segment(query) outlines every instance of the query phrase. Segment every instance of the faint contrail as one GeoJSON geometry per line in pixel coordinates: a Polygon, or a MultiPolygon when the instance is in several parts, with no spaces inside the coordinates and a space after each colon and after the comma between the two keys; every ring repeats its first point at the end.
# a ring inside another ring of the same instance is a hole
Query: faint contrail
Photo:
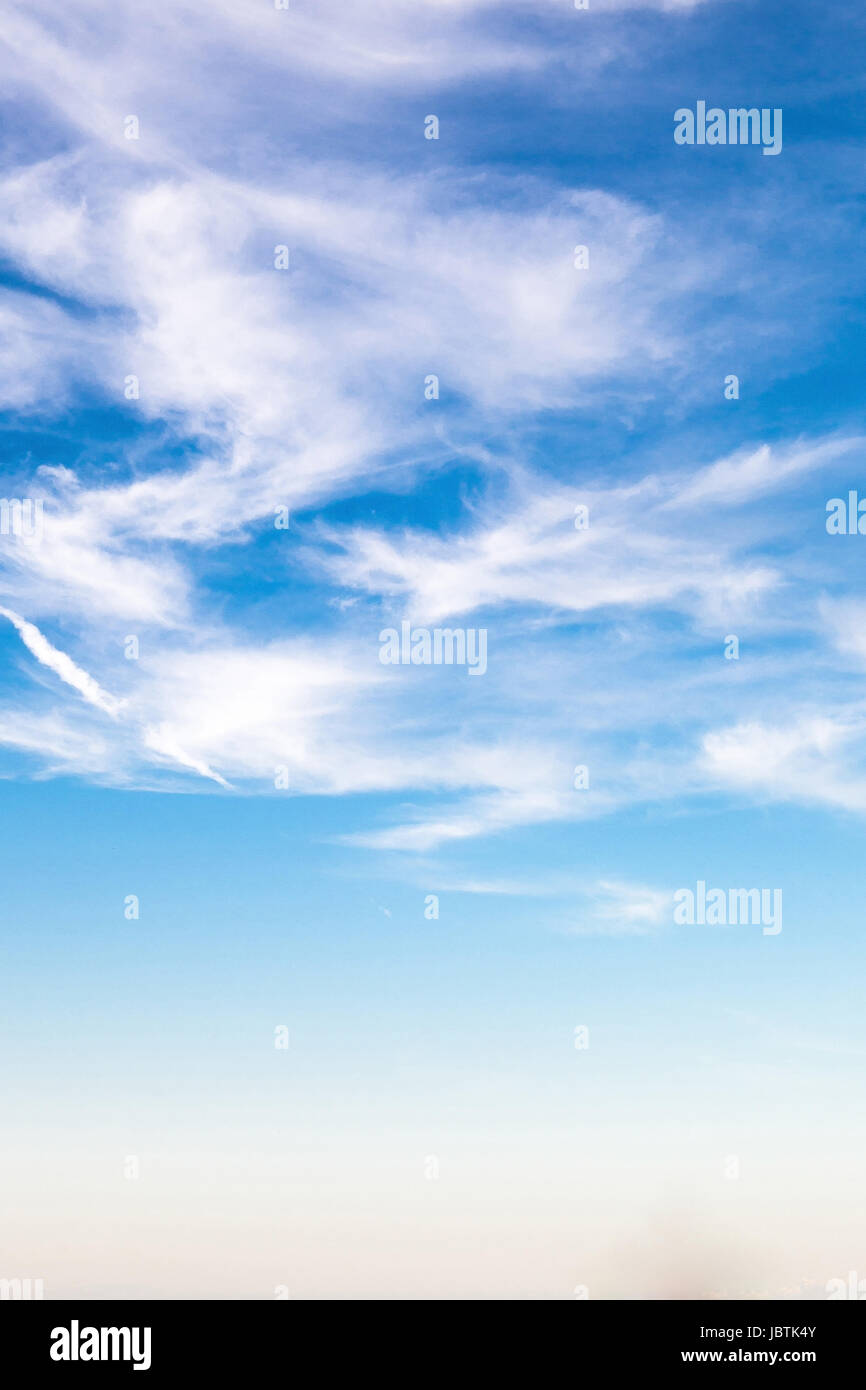
{"type": "Polygon", "coordinates": [[[53,646],[37,627],[9,609],[0,606],[0,614],[8,619],[17,630],[23,642],[39,663],[54,671],[61,680],[78,691],[87,702],[99,708],[115,719],[124,703],[104,690],[93,677],[76,665],[70,657],[53,646]]]}
{"type": "MultiPolygon", "coordinates": [[[[103,689],[96,680],[80,667],[66,654],[53,646],[37,627],[11,610],[0,606],[0,614],[8,619],[16,629],[25,645],[39,663],[54,671],[62,681],[77,690],[87,702],[115,719],[126,703],[103,689]]],[[[157,730],[145,729],[144,740],[146,746],[226,788],[230,788],[230,784],[204,762],[187,754],[168,736],[157,730]]]]}

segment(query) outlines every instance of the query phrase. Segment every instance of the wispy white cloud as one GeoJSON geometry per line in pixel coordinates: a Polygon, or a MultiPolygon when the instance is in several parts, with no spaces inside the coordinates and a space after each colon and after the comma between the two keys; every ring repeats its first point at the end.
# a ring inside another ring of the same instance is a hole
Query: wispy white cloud
{"type": "Polygon", "coordinates": [[[588,895],[589,900],[585,914],[579,917],[571,929],[576,935],[645,935],[653,932],[672,920],[673,900],[672,892],[626,882],[600,880],[588,895]]]}
{"type": "Polygon", "coordinates": [[[756,448],[744,449],[697,472],[668,502],[668,507],[687,508],[709,503],[730,507],[785,489],[799,478],[853,456],[862,456],[866,447],[866,439],[858,436],[849,437],[840,436],[816,441],[800,441],[782,448],[763,444],[756,448]]]}
{"type": "Polygon", "coordinates": [[[502,604],[536,604],[582,614],[606,608],[623,610],[657,605],[689,610],[705,600],[741,608],[762,597],[780,582],[772,565],[740,554],[742,540],[735,533],[716,533],[711,540],[688,521],[675,527],[666,520],[665,504],[674,493],[678,480],[650,477],[630,487],[565,488],[552,486],[517,493],[510,508],[499,508],[479,517],[473,530],[455,536],[388,532],[366,528],[324,530],[324,539],[339,550],[322,561],[328,573],[341,585],[404,600],[410,617],[430,621],[502,604]],[[589,508],[589,525],[583,530],[575,527],[575,510],[581,505],[589,508]]]}
{"type": "MultiPolygon", "coordinates": [[[[125,680],[124,752],[103,774],[126,782],[169,760],[221,785],[267,792],[283,767],[292,794],[424,793],[424,802],[345,837],[356,845],[415,853],[527,825],[610,814],[621,806],[732,786],[759,796],[793,794],[803,737],[811,741],[813,799],[855,806],[862,800],[858,785],[831,768],[832,737],[851,737],[840,696],[827,702],[827,725],[798,725],[796,662],[742,666],[741,698],[752,690],[753,723],[725,732],[726,694],[712,668],[689,670],[688,644],[663,655],[640,625],[678,614],[693,644],[715,629],[719,651],[731,620],[785,633],[794,617],[790,592],[783,611],[767,603],[779,581],[773,569],[752,558],[762,538],[751,529],[745,555],[739,526],[715,527],[712,550],[687,509],[668,504],[696,479],[718,477],[711,464],[703,470],[650,476],[631,485],[579,491],[553,484],[535,492],[519,473],[511,499],[474,507],[467,531],[452,537],[357,528],[312,530],[299,556],[367,597],[361,605],[343,606],[332,634],[262,641],[186,617],[191,578],[178,569],[176,597],[167,609],[157,602],[148,614],[156,624],[134,681],[125,680]],[[493,613],[483,700],[472,702],[468,688],[449,686],[446,707],[439,696],[446,671],[386,670],[376,660],[383,611],[433,619],[478,609],[493,613]],[[604,619],[609,638],[584,648],[582,666],[574,671],[537,614],[604,619]],[[765,736],[766,700],[783,700],[793,730],[791,745],[765,736]],[[680,752],[651,756],[662,728],[680,729],[680,752]],[[570,783],[575,762],[593,762],[592,788],[577,793],[570,783]],[[590,506],[589,530],[574,530],[574,505],[579,496],[590,506]],[[625,741],[639,732],[645,744],[631,753],[625,741]],[[488,733],[489,710],[496,709],[497,738],[488,733]],[[175,631],[158,635],[167,610],[175,631]],[[578,721],[569,691],[580,690],[578,721]]],[[[80,489],[61,470],[55,479],[68,511],[60,514],[59,545],[16,546],[40,565],[66,565],[74,585],[75,550],[65,559],[64,523],[111,557],[124,561],[123,539],[133,540],[136,514],[157,533],[170,525],[147,478],[124,489],[80,489]]],[[[779,451],[803,472],[852,455],[852,441],[831,439],[779,451]]],[[[835,638],[808,588],[797,597],[800,624],[816,643],[835,638]]],[[[172,570],[146,558],[142,575],[173,583],[172,570]]],[[[42,591],[35,567],[29,575],[34,594],[42,591]]],[[[95,623],[104,610],[94,604],[88,616],[95,623]]]]}
{"type": "Polygon", "coordinates": [[[502,896],[510,898],[556,899],[558,904],[552,919],[559,924],[565,911],[571,913],[567,930],[575,934],[631,935],[651,933],[672,920],[673,892],[634,883],[601,879],[592,881],[563,873],[531,879],[496,878],[488,879],[436,877],[439,892],[463,893],[479,896],[502,896]]]}
{"type": "MultiPolygon", "coordinates": [[[[144,422],[168,421],[179,434],[209,442],[183,464],[79,486],[70,472],[44,471],[50,546],[3,549],[7,599],[30,612],[185,627],[191,617],[193,589],[186,548],[246,541],[251,527],[271,522],[276,506],[309,507],[387,479],[390,456],[412,450],[438,464],[449,455],[447,441],[435,442],[423,381],[432,370],[478,431],[494,416],[560,406],[673,361],[678,342],[671,309],[690,287],[681,236],[629,201],[594,191],[561,192],[534,180],[503,183],[504,203],[479,198],[475,179],[454,177],[448,207],[437,206],[436,180],[297,163],[292,193],[195,169],[167,174],[158,163],[144,180],[109,157],[87,151],[55,157],[11,174],[0,186],[9,214],[0,243],[26,274],[64,298],[54,305],[22,295],[8,307],[18,315],[22,369],[11,399],[20,407],[67,400],[82,387],[144,422]],[[599,247],[590,277],[575,271],[571,253],[578,238],[599,247]],[[274,246],[285,241],[292,257],[290,273],[274,269],[274,246]],[[138,394],[126,400],[123,385],[133,376],[138,394]],[[85,315],[60,306],[68,300],[86,308],[85,315]]],[[[608,575],[611,600],[626,594],[628,583],[608,575]]],[[[503,574],[511,533],[491,538],[505,544],[503,574]]],[[[449,576],[436,564],[437,583],[449,576]]]]}
{"type": "MultiPolygon", "coordinates": [[[[110,471],[48,467],[29,481],[46,493],[46,543],[0,548],[0,589],[9,613],[65,622],[79,646],[73,660],[22,618],[18,629],[34,656],[115,723],[102,748],[105,777],[128,783],[173,764],[226,788],[269,790],[279,764],[293,793],[418,795],[355,834],[354,843],[416,852],[526,825],[609,813],[621,806],[744,779],[717,674],[690,671],[687,648],[739,629],[771,639],[794,623],[820,644],[813,557],[808,585],[778,563],[776,519],[753,508],[761,498],[856,457],[863,440],[847,436],[748,446],[702,467],[681,458],[630,482],[605,480],[632,471],[602,458],[581,485],[557,457],[543,475],[524,461],[521,428],[557,412],[631,412],[654,388],[685,377],[684,360],[714,348],[693,314],[697,294],[738,291],[735,262],[705,254],[698,223],[595,188],[564,189],[550,179],[484,174],[442,163],[394,172],[386,160],[287,155],[276,162],[253,137],[243,164],[220,157],[219,107],[206,83],[176,80],[203,61],[200,6],[184,3],[156,19],[132,5],[60,13],[40,1],[12,7],[6,72],[59,120],[55,154],[12,169],[0,186],[6,212],[0,247],[35,292],[9,291],[0,306],[21,365],[9,373],[6,403],[21,412],[59,413],[80,392],[189,446],[154,466],[122,450],[110,471]],[[296,571],[331,584],[302,641],[287,593],[284,615],[230,607],[220,598],[225,569],[256,571],[276,506],[309,509],[446,464],[462,450],[483,475],[478,494],[445,529],[306,523],[268,574],[268,585],[296,571]],[[492,632],[483,698],[435,684],[442,672],[384,673],[375,660],[382,614],[430,621],[482,613],[492,632]],[[128,631],[140,635],[146,658],[120,675],[110,656],[128,631]],[[570,770],[592,747],[593,789],[575,793],[570,770]],[[688,721],[678,754],[658,763],[675,718],[688,721]],[[574,628],[584,665],[576,671],[558,633],[574,628]],[[134,110],[142,121],[139,141],[123,139],[122,118],[134,110]],[[427,374],[440,377],[441,402],[423,400],[427,374]],[[590,529],[574,530],[574,505],[589,504],[590,529]],[[590,272],[575,269],[574,245],[590,246],[590,272]],[[274,269],[274,246],[290,247],[290,271],[274,269]],[[137,399],[122,394],[131,374],[140,384],[137,399]]],[[[250,90],[286,89],[286,71],[338,86],[378,101],[424,73],[439,82],[561,61],[560,29],[588,19],[551,2],[532,34],[505,22],[527,10],[490,3],[383,3],[362,14],[331,3],[289,14],[222,1],[209,9],[209,53],[236,38],[250,90]]],[[[765,660],[729,677],[747,689],[744,724],[765,725],[767,694],[792,673],[765,660]]],[[[94,758],[72,732],[82,712],[65,709],[52,746],[93,776],[94,758]]],[[[9,744],[27,748],[28,710],[7,710],[9,744]]],[[[580,42],[589,69],[604,67],[629,26],[621,23],[603,54],[580,42]]],[[[796,690],[785,689],[784,713],[797,726],[796,690]]],[[[786,781],[782,753],[769,780],[786,781]]]]}
{"type": "Polygon", "coordinates": [[[856,812],[866,811],[866,713],[804,714],[792,722],[771,725],[751,720],[705,734],[702,742],[705,769],[717,785],[773,800],[821,804],[856,812]]]}
{"type": "MultiPolygon", "coordinates": [[[[348,89],[399,91],[434,84],[447,87],[470,78],[537,72],[562,61],[585,73],[605,68],[615,57],[617,33],[607,26],[605,46],[589,46],[580,27],[588,18],[556,0],[454,0],[380,0],[362,7],[346,7],[341,0],[320,0],[314,7],[261,5],[252,8],[242,0],[210,0],[208,45],[201,45],[201,9],[191,0],[175,0],[170,12],[146,12],[132,0],[117,0],[109,17],[101,0],[80,0],[73,16],[37,0],[26,5],[12,1],[3,34],[13,58],[9,76],[30,82],[61,109],[72,124],[103,140],[120,139],[115,120],[118,109],[142,109],[166,144],[164,108],[178,103],[185,88],[197,93],[199,104],[207,101],[208,60],[221,51],[232,55],[223,77],[231,91],[241,73],[256,72],[261,85],[285,83],[286,74],[300,82],[326,83],[335,102],[348,89]],[[92,34],[104,37],[99,53],[94,52],[92,34]],[[521,22],[531,10],[532,29],[521,22]],[[177,80],[178,70],[187,78],[182,88],[177,80]]],[[[712,0],[593,0],[593,19],[629,10],[656,10],[673,16],[687,14],[712,0]]]]}
{"type": "Polygon", "coordinates": [[[95,722],[70,718],[68,714],[55,709],[44,712],[13,707],[0,709],[0,745],[36,760],[37,776],[47,777],[62,773],[102,780],[110,767],[116,774],[120,752],[115,729],[109,737],[107,730],[95,726],[95,722]]]}

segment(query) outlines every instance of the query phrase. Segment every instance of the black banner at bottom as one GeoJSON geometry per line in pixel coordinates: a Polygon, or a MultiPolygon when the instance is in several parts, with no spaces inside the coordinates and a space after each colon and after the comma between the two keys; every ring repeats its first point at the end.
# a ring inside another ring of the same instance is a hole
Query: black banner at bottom
{"type": "Polygon", "coordinates": [[[322,1371],[399,1372],[401,1380],[416,1373],[411,1364],[416,1358],[423,1373],[453,1374],[477,1359],[489,1372],[500,1360],[516,1376],[524,1363],[536,1379],[546,1363],[566,1352],[574,1370],[587,1363],[595,1373],[694,1371],[704,1367],[808,1368],[824,1377],[859,1370],[866,1309],[846,1302],[572,1302],[566,1310],[549,1310],[540,1329],[536,1314],[521,1327],[512,1311],[507,1327],[497,1326],[496,1305],[473,1301],[470,1313],[425,1313],[421,1304],[398,1303],[394,1309],[371,1302],[62,1301],[0,1302],[0,1372],[98,1377],[101,1371],[137,1375],[145,1383],[193,1371],[198,1384],[220,1383],[233,1373],[295,1373],[302,1347],[322,1371]]]}

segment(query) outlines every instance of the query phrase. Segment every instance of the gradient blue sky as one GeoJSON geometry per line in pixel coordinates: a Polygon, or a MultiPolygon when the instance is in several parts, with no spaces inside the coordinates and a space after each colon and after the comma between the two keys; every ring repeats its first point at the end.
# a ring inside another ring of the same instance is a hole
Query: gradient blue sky
{"type": "Polygon", "coordinates": [[[49,1296],[294,1297],[512,1297],[805,1296],[866,1263],[862,1185],[862,872],[866,779],[864,537],[826,534],[826,501],[865,486],[863,398],[863,4],[723,0],[500,3],[488,0],[169,4],[154,15],[128,1],[54,5],[6,5],[3,62],[0,388],[4,496],[45,499],[41,541],[0,535],[0,766],[3,806],[2,1052],[10,1138],[0,1165],[0,1277],[44,1277],[49,1296]],[[697,103],[783,109],[784,151],[675,146],[673,111],[697,103]],[[380,664],[379,631],[402,622],[487,629],[488,671],[380,664]],[[697,883],[783,889],[784,928],[675,926],[672,893],[697,883]],[[589,766],[590,789],[573,789],[574,765],[589,766]]]}

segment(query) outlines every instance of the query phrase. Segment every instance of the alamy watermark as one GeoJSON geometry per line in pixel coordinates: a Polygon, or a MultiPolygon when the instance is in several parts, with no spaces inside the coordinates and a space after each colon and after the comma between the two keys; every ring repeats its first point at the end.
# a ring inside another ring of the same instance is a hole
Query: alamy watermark
{"type": "Polygon", "coordinates": [[[44,1280],[40,1278],[17,1278],[0,1278],[0,1301],[41,1301],[44,1297],[44,1280]]]}
{"type": "Polygon", "coordinates": [[[826,532],[831,535],[851,535],[866,534],[866,497],[861,499],[856,490],[849,490],[846,498],[832,498],[826,502],[826,532]]]}
{"type": "Polygon", "coordinates": [[[782,889],[754,888],[707,889],[706,881],[697,881],[695,890],[688,888],[678,889],[674,895],[674,922],[680,925],[762,925],[764,935],[778,935],[782,929],[782,889]]]}
{"type": "Polygon", "coordinates": [[[43,510],[44,506],[43,499],[19,498],[0,498],[0,536],[12,536],[28,541],[42,541],[44,523],[43,510]]]}
{"type": "Polygon", "coordinates": [[[834,1278],[827,1281],[825,1288],[828,1301],[845,1300],[861,1301],[866,1300],[866,1279],[860,1279],[856,1271],[852,1270],[848,1272],[847,1280],[842,1278],[834,1278]]]}
{"type": "Polygon", "coordinates": [[[707,102],[698,100],[694,111],[690,108],[678,108],[674,114],[674,142],[680,145],[759,145],[763,145],[763,155],[778,155],[782,149],[782,125],[783,113],[781,108],[733,108],[726,110],[716,107],[707,108],[707,102]]]}
{"type": "Polygon", "coordinates": [[[487,629],[437,628],[412,628],[409,621],[403,620],[399,632],[394,628],[383,629],[379,635],[379,661],[386,665],[466,665],[469,675],[481,675],[487,671],[487,629]]]}
{"type": "Polygon", "coordinates": [[[61,1325],[51,1329],[50,1359],[59,1362],[98,1361],[131,1362],[133,1371],[148,1370],[151,1366],[152,1328],[136,1326],[80,1326],[78,1319],[73,1319],[68,1327],[61,1325]]]}

